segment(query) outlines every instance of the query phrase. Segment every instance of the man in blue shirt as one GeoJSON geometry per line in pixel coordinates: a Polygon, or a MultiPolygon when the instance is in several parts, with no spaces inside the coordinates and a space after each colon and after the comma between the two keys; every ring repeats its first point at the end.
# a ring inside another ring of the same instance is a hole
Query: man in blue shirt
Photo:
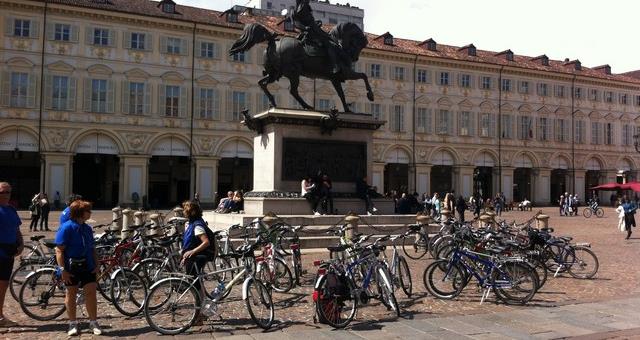
{"type": "Polygon", "coordinates": [[[23,240],[19,228],[21,221],[16,211],[9,203],[12,189],[9,183],[5,182],[0,182],[0,327],[8,327],[15,326],[16,323],[6,318],[3,313],[3,309],[6,292],[9,285],[9,280],[13,269],[14,257],[22,253],[23,245],[23,240]]]}

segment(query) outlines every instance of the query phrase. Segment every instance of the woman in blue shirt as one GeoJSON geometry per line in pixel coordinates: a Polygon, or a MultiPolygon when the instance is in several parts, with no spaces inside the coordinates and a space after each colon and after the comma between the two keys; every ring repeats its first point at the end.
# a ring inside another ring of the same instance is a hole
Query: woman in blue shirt
{"type": "Polygon", "coordinates": [[[70,321],[68,335],[73,336],[78,334],[78,326],[76,318],[76,298],[79,286],[83,288],[87,311],[90,320],[89,327],[94,335],[100,335],[102,331],[97,322],[96,276],[98,272],[98,259],[95,249],[93,231],[91,227],[85,223],[91,216],[91,203],[81,200],[76,200],[69,205],[69,220],[60,226],[56,235],[56,260],[62,271],[62,279],[66,286],[66,296],[65,301],[68,317],[70,321]]]}
{"type": "MultiPolygon", "coordinates": [[[[207,233],[208,227],[202,217],[202,208],[194,201],[186,201],[183,203],[184,215],[189,219],[183,236],[182,253],[182,263],[185,267],[186,273],[191,275],[195,275],[203,269],[207,262],[213,260],[213,254],[209,254],[209,244],[215,240],[209,240],[207,233]]],[[[196,288],[200,288],[198,285],[196,288]]]]}
{"type": "Polygon", "coordinates": [[[10,276],[13,270],[14,261],[14,257],[22,253],[23,245],[23,240],[19,227],[22,223],[16,211],[9,203],[12,189],[9,183],[5,182],[0,182],[0,327],[7,327],[16,326],[16,322],[7,319],[3,313],[4,300],[9,283],[10,276]]]}

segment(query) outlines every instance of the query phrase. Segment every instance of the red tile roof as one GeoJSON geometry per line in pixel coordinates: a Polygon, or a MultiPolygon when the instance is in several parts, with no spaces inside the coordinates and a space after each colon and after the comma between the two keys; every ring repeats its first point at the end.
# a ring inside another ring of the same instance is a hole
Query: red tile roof
{"type": "Polygon", "coordinates": [[[640,79],[640,70],[634,70],[636,71],[632,71],[620,74],[622,75],[635,78],[640,79]]]}
{"type": "MultiPolygon", "coordinates": [[[[369,39],[368,48],[379,50],[447,59],[526,68],[526,69],[584,76],[609,80],[626,82],[640,85],[640,76],[633,72],[608,75],[601,70],[597,70],[583,66],[581,71],[576,71],[571,67],[564,66],[564,61],[556,60],[549,60],[549,66],[542,65],[538,59],[529,56],[515,55],[513,61],[508,60],[496,52],[477,49],[475,57],[463,51],[459,51],[460,47],[438,44],[437,51],[429,51],[422,42],[394,37],[394,45],[385,45],[382,39],[376,39],[390,33],[388,32],[382,35],[366,34],[369,39]]],[[[125,13],[186,21],[232,28],[241,30],[246,23],[258,22],[281,34],[292,35],[278,26],[281,18],[277,17],[245,15],[238,15],[238,23],[229,23],[224,16],[219,16],[222,12],[206,9],[180,5],[176,5],[176,14],[164,13],[156,1],[144,0],[47,0],[51,4],[60,4],[78,7],[83,7],[125,13]]],[[[46,0],[29,0],[43,3],[46,0]]]]}

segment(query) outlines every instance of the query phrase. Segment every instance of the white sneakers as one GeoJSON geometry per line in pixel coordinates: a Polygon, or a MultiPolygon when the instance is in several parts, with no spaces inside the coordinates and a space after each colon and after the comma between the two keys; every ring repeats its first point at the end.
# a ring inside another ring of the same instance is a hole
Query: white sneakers
{"type": "MultiPolygon", "coordinates": [[[[89,328],[95,336],[96,335],[100,335],[102,334],[102,330],[98,324],[97,321],[90,321],[89,324],[89,328]]],[[[68,336],[77,336],[79,333],[78,323],[77,322],[73,322],[69,324],[68,336]]]]}
{"type": "Polygon", "coordinates": [[[320,213],[316,211],[315,213],[314,211],[314,216],[320,216],[321,214],[320,213]]]}
{"type": "Polygon", "coordinates": [[[373,207],[372,210],[373,212],[377,212],[379,210],[377,208],[373,207]]]}
{"type": "Polygon", "coordinates": [[[89,329],[93,332],[94,335],[101,335],[102,333],[102,331],[100,327],[97,322],[98,321],[90,321],[89,325],[89,329]]]}
{"type": "Polygon", "coordinates": [[[79,333],[78,328],[78,324],[77,322],[73,322],[69,324],[69,328],[68,333],[67,331],[68,336],[77,336],[79,333]]]}
{"type": "Polygon", "coordinates": [[[369,216],[372,216],[372,213],[371,212],[367,212],[368,217],[369,216]]]}

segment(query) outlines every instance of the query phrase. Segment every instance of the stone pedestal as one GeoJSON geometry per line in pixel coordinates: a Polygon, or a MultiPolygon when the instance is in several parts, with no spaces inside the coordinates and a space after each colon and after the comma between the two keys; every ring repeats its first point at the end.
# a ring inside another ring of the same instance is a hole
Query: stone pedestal
{"type": "Polygon", "coordinates": [[[340,208],[337,202],[342,199],[350,199],[361,205],[364,211],[364,201],[357,199],[355,183],[358,178],[367,177],[369,184],[372,184],[373,166],[373,132],[384,123],[379,121],[374,121],[371,115],[341,113],[336,116],[323,112],[274,108],[256,115],[246,124],[259,132],[254,138],[254,167],[253,190],[245,195],[244,210],[253,214],[263,214],[270,211],[280,214],[311,214],[311,208],[303,201],[297,201],[287,204],[288,199],[300,198],[301,182],[305,176],[314,176],[319,173],[326,173],[331,179],[335,207],[343,214],[349,211],[340,208]]]}

